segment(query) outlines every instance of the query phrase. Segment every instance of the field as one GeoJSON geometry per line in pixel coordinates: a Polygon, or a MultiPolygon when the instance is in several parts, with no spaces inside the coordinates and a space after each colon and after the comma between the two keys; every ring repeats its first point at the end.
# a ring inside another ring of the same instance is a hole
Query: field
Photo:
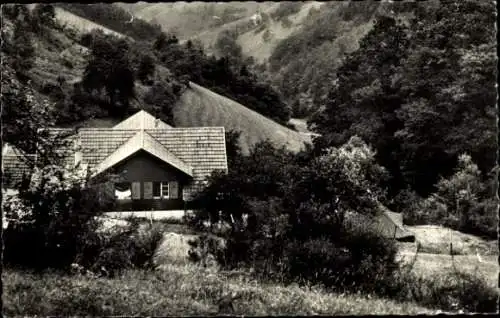
{"type": "Polygon", "coordinates": [[[461,255],[476,255],[476,254],[489,256],[494,255],[498,255],[498,242],[495,240],[487,241],[475,236],[440,226],[434,225],[422,225],[420,226],[407,226],[408,230],[412,231],[415,235],[417,240],[422,244],[421,252],[440,254],[449,254],[451,241],[453,248],[453,253],[461,255]]]}
{"type": "MultiPolygon", "coordinates": [[[[453,257],[453,261],[450,255],[425,253],[419,253],[413,269],[419,276],[430,277],[445,272],[450,272],[455,268],[464,272],[477,275],[486,279],[490,286],[494,287],[498,287],[498,277],[499,273],[498,258],[497,256],[482,256],[480,260],[478,259],[476,255],[457,255],[453,257]]],[[[404,261],[409,261],[413,255],[407,254],[403,256],[404,261]]]]}

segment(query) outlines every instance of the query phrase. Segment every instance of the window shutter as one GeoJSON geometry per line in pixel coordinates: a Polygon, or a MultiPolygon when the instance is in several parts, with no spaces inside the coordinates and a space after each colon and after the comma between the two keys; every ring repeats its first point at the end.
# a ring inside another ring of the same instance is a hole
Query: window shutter
{"type": "Polygon", "coordinates": [[[153,183],[151,182],[144,182],[144,199],[152,199],[153,193],[153,183]]]}
{"type": "Polygon", "coordinates": [[[179,192],[178,182],[176,181],[170,181],[169,184],[169,198],[172,199],[178,199],[179,195],[178,192],[179,192]]]}
{"type": "Polygon", "coordinates": [[[141,186],[140,182],[132,182],[132,199],[140,199],[141,197],[141,186]]]}

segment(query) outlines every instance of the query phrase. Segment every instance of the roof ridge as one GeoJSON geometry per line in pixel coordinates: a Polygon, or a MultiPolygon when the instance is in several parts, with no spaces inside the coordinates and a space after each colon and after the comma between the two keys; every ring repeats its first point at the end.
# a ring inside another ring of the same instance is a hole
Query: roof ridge
{"type": "Polygon", "coordinates": [[[93,175],[93,177],[105,171],[140,150],[143,150],[181,171],[192,177],[193,175],[193,167],[185,162],[181,159],[155,138],[145,131],[144,130],[140,130],[120,145],[103,160],[98,165],[96,170],[93,175]]]}
{"type": "MultiPolygon", "coordinates": [[[[223,129],[226,127],[222,126],[195,126],[191,127],[183,127],[161,128],[144,128],[144,130],[160,131],[161,130],[169,131],[182,130],[207,129],[212,129],[216,128],[219,129],[223,129]]],[[[140,128],[117,129],[115,129],[112,127],[104,127],[100,128],[92,127],[85,127],[78,129],[78,131],[93,130],[106,130],[119,132],[122,131],[139,131],[142,129],[140,128]]],[[[50,127],[45,129],[50,130],[67,130],[69,131],[74,129],[72,128],[54,128],[50,127]]]]}

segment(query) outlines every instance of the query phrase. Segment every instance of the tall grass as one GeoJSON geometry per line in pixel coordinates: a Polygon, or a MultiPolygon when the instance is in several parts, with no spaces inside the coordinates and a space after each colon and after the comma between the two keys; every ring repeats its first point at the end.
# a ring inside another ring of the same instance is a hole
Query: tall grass
{"type": "Polygon", "coordinates": [[[243,274],[227,273],[214,273],[193,265],[171,265],[164,267],[161,272],[130,270],[113,279],[84,276],[72,276],[51,272],[40,275],[8,269],[3,272],[4,292],[4,312],[7,316],[12,315],[142,315],[164,316],[169,315],[216,315],[227,313],[238,315],[305,315],[324,314],[328,315],[345,314],[404,314],[433,313],[429,309],[407,302],[399,302],[357,295],[331,294],[320,288],[300,287],[296,285],[285,286],[274,284],[263,284],[243,274]],[[221,312],[221,298],[232,294],[240,297],[233,301],[234,312],[221,312]]]}

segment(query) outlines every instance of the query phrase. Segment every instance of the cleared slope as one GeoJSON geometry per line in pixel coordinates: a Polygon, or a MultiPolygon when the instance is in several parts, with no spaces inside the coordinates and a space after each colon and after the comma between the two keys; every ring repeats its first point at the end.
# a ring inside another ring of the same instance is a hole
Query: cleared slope
{"type": "Polygon", "coordinates": [[[217,23],[219,18],[223,17],[228,11],[233,16],[235,21],[249,17],[259,10],[264,10],[268,7],[276,4],[272,2],[243,2],[239,1],[229,2],[199,2],[201,1],[189,2],[180,1],[171,3],[146,3],[142,2],[134,3],[116,3],[116,5],[126,9],[139,18],[159,24],[165,31],[174,31],[181,40],[187,39],[197,35],[201,32],[218,28],[217,23]]]}
{"type": "Polygon", "coordinates": [[[116,32],[101,25],[95,23],[89,20],[83,18],[58,7],[55,7],[56,19],[65,24],[72,27],[83,33],[89,32],[94,29],[98,29],[102,30],[106,34],[110,34],[121,38],[125,37],[130,38],[120,33],[116,32]]]}
{"type": "Polygon", "coordinates": [[[275,145],[280,146],[285,145],[290,151],[298,151],[303,147],[306,142],[310,142],[310,137],[306,134],[302,134],[285,127],[251,110],[236,102],[191,82],[189,87],[182,95],[174,107],[173,112],[175,125],[179,127],[202,126],[224,126],[226,131],[233,130],[241,131],[240,144],[244,153],[248,153],[249,149],[259,142],[267,139],[275,145]]]}
{"type": "Polygon", "coordinates": [[[297,13],[287,16],[291,24],[289,27],[285,27],[282,22],[276,21],[271,18],[265,28],[256,33],[254,30],[241,34],[238,38],[237,43],[242,47],[242,51],[245,56],[253,56],[257,61],[262,62],[266,61],[271,55],[276,46],[284,39],[301,30],[304,22],[307,18],[308,14],[312,8],[318,9],[324,4],[320,2],[315,1],[303,3],[304,4],[297,13]]]}
{"type": "Polygon", "coordinates": [[[220,33],[229,30],[248,30],[240,34],[238,41],[242,48],[243,53],[247,56],[252,56],[261,62],[266,61],[278,43],[301,29],[311,9],[321,7],[324,3],[316,1],[306,1],[297,13],[289,15],[288,19],[292,24],[288,27],[284,27],[282,23],[271,18],[267,23],[254,25],[251,19],[251,15],[261,12],[269,15],[281,6],[279,2],[241,2],[235,1],[226,3],[181,2],[169,3],[146,3],[142,2],[130,4],[118,3],[118,5],[128,10],[136,16],[148,21],[160,24],[165,31],[174,31],[183,42],[189,38],[201,41],[209,53],[213,53],[212,49],[220,33]],[[241,10],[236,14],[239,18],[219,26],[215,24],[215,19],[227,9],[241,10]],[[268,39],[264,40],[264,33],[268,33],[268,39]]]}

